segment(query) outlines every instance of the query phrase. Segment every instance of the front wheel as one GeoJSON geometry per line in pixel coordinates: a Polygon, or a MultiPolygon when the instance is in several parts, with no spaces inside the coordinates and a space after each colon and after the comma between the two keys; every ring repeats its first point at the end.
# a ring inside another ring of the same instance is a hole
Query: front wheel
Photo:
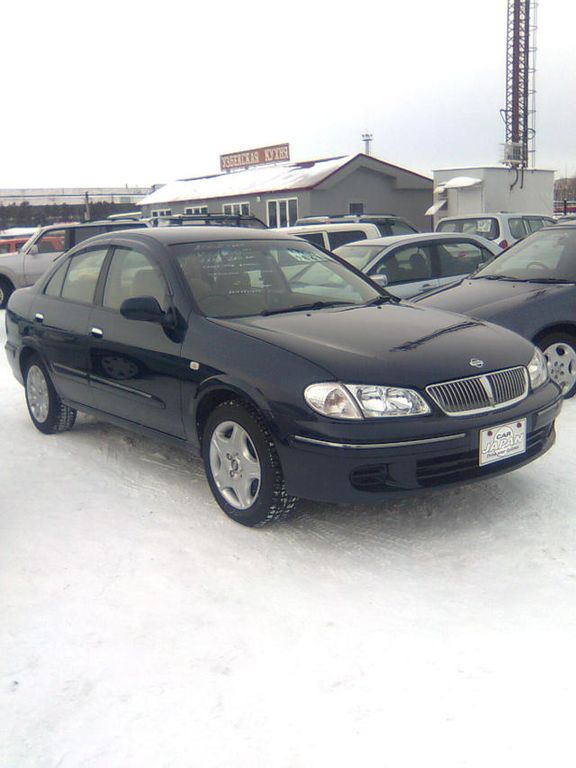
{"type": "Polygon", "coordinates": [[[286,492],[281,466],[271,435],[259,413],[253,408],[240,402],[233,401],[221,404],[209,415],[203,435],[202,452],[208,480],[215,499],[226,514],[235,521],[247,526],[258,527],[287,518],[295,505],[296,498],[286,492]]]}
{"type": "Polygon", "coordinates": [[[566,333],[554,333],[540,339],[537,343],[546,358],[551,379],[561,388],[564,398],[573,397],[576,393],[576,338],[566,333]]]}
{"type": "Polygon", "coordinates": [[[35,427],[45,434],[53,434],[71,429],[74,424],[77,413],[75,409],[71,408],[63,403],[55,390],[45,366],[39,358],[35,357],[29,362],[25,375],[25,386],[26,400],[30,417],[35,427]]]}

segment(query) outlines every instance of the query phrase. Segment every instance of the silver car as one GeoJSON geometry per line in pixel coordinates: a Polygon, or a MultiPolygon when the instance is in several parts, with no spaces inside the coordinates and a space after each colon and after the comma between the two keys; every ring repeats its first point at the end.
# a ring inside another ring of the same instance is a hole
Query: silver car
{"type": "Polygon", "coordinates": [[[473,272],[503,251],[499,246],[484,238],[473,235],[438,233],[420,233],[411,235],[395,236],[354,242],[335,249],[334,253],[348,262],[399,298],[408,299],[443,285],[450,284],[473,272]]]}
{"type": "Polygon", "coordinates": [[[146,222],[126,221],[101,221],[82,224],[76,223],[53,225],[39,228],[18,252],[0,256],[0,309],[5,307],[11,294],[15,289],[33,285],[52,264],[59,255],[88,238],[114,230],[146,227],[146,222]]]}

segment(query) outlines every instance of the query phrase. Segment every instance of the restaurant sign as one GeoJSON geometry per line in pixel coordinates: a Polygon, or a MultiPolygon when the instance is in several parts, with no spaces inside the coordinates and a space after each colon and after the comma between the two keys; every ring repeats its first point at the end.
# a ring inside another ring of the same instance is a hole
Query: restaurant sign
{"type": "Polygon", "coordinates": [[[234,169],[245,168],[251,166],[285,161],[290,159],[289,148],[289,144],[277,145],[240,152],[228,154],[220,156],[221,171],[228,171],[234,169]]]}

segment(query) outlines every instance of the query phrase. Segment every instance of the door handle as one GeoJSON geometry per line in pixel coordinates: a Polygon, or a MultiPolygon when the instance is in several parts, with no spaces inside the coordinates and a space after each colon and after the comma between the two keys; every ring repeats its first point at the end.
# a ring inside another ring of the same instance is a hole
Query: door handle
{"type": "Polygon", "coordinates": [[[97,338],[101,338],[103,337],[103,333],[102,329],[96,327],[92,327],[90,332],[93,337],[97,338]]]}
{"type": "Polygon", "coordinates": [[[36,313],[34,318],[36,322],[41,323],[44,321],[44,315],[41,313],[36,313]]]}

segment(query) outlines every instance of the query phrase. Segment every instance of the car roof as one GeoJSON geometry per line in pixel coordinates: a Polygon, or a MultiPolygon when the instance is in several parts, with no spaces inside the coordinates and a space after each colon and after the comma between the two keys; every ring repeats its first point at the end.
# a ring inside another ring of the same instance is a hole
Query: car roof
{"type": "MultiPolygon", "coordinates": [[[[298,233],[300,232],[308,234],[315,231],[330,232],[334,231],[338,232],[345,231],[346,228],[355,230],[370,229],[374,231],[378,231],[378,225],[376,222],[356,221],[347,221],[340,223],[334,223],[332,222],[301,225],[297,225],[285,228],[289,233],[298,233]]],[[[278,231],[283,228],[275,228],[270,231],[278,231]]]]}
{"type": "Polygon", "coordinates": [[[441,218],[439,223],[444,221],[469,219],[492,218],[513,218],[525,216],[526,217],[536,217],[554,219],[552,214],[541,213],[513,212],[507,212],[501,211],[499,212],[484,212],[465,214],[441,218]]]}
{"type": "MultiPolygon", "coordinates": [[[[280,232],[264,229],[233,227],[195,226],[193,227],[170,227],[131,229],[117,229],[91,238],[92,241],[108,240],[120,237],[124,239],[132,239],[145,242],[155,241],[165,245],[174,245],[182,243],[233,240],[286,240],[301,244],[303,240],[289,234],[283,236],[280,232]]],[[[87,241],[83,241],[79,246],[84,245],[87,241]]]]}
{"type": "Polygon", "coordinates": [[[374,238],[347,243],[339,248],[350,246],[364,246],[368,247],[373,246],[391,247],[399,244],[409,244],[413,242],[441,240],[444,241],[451,240],[460,241],[468,238],[475,241],[483,245],[487,243],[494,247],[493,242],[473,233],[454,233],[433,232],[429,233],[418,233],[403,235],[386,236],[378,238],[374,238]]]}

